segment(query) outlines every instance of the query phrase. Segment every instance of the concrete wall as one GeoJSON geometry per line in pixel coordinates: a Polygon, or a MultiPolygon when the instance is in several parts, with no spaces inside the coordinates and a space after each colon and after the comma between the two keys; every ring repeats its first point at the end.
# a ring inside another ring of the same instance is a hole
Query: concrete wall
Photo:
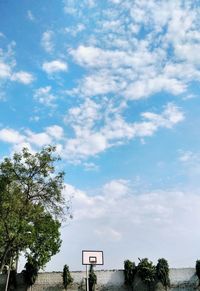
{"type": "MultiPolygon", "coordinates": [[[[186,291],[197,290],[198,280],[195,274],[195,270],[191,268],[187,268],[183,269],[170,269],[170,278],[171,286],[170,290],[175,291],[186,291]]],[[[124,286],[124,279],[123,270],[109,270],[105,271],[96,271],[97,279],[97,284],[96,291],[109,291],[113,290],[118,291],[131,290],[124,286]]],[[[40,273],[36,282],[32,287],[32,291],[56,291],[63,290],[62,281],[62,273],[54,272],[52,273],[40,273]]],[[[85,272],[70,272],[74,280],[72,286],[68,290],[70,291],[85,290],[85,272]]],[[[23,291],[27,290],[23,283],[23,279],[21,273],[18,276],[18,287],[16,291],[23,291]]],[[[0,290],[4,290],[5,287],[6,277],[5,275],[0,275],[0,290]]],[[[144,289],[138,286],[137,291],[144,290],[144,289]]],[[[159,286],[156,290],[162,290],[159,286]]]]}

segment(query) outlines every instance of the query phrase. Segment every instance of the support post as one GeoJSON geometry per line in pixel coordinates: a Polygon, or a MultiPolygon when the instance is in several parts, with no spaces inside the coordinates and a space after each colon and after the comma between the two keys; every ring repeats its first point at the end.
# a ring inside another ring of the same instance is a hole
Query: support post
{"type": "Polygon", "coordinates": [[[6,283],[5,291],[9,290],[8,289],[8,286],[10,275],[11,266],[12,262],[12,258],[11,256],[10,261],[8,271],[6,283]]]}
{"type": "Polygon", "coordinates": [[[86,265],[86,291],[89,291],[89,286],[88,273],[88,265],[86,265]]]}

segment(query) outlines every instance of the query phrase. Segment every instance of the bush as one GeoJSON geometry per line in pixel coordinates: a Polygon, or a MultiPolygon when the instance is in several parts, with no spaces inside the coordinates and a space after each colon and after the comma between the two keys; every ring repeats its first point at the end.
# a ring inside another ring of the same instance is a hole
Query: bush
{"type": "Polygon", "coordinates": [[[160,258],[162,259],[159,259],[156,267],[156,274],[157,278],[163,285],[163,286],[167,287],[170,286],[169,273],[169,268],[168,263],[164,258],[160,258]]]}
{"type": "Polygon", "coordinates": [[[16,290],[17,287],[17,276],[16,278],[17,273],[15,269],[11,269],[9,279],[9,286],[13,286],[16,290]]]}
{"type": "Polygon", "coordinates": [[[137,267],[137,272],[139,276],[143,282],[149,285],[155,281],[156,270],[155,267],[151,261],[147,261],[149,260],[146,258],[142,259],[141,259],[137,267]]]}
{"type": "Polygon", "coordinates": [[[135,274],[136,274],[136,270],[137,270],[134,262],[132,262],[129,260],[125,260],[124,263],[124,281],[125,285],[130,286],[132,286],[135,274]]]}
{"type": "Polygon", "coordinates": [[[64,289],[68,290],[67,289],[67,288],[73,281],[73,277],[72,279],[69,269],[70,268],[66,265],[64,265],[62,277],[63,277],[63,283],[64,289]]]}
{"type": "Polygon", "coordinates": [[[25,283],[29,286],[32,286],[35,282],[37,278],[39,269],[36,261],[30,259],[27,263],[26,262],[24,273],[23,271],[25,283]]]}

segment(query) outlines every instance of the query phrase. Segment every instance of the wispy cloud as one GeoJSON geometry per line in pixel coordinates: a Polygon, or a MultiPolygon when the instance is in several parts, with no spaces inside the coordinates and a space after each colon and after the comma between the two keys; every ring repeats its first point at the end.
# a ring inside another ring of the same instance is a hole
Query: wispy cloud
{"type": "Polygon", "coordinates": [[[0,130],[0,139],[1,141],[13,144],[18,144],[23,142],[24,140],[24,136],[22,135],[17,131],[10,128],[4,128],[0,130]]]}
{"type": "Polygon", "coordinates": [[[55,103],[56,97],[52,92],[52,87],[50,86],[45,86],[47,87],[42,87],[35,90],[34,95],[34,99],[40,103],[46,106],[55,106],[55,103]]]}
{"type": "Polygon", "coordinates": [[[27,13],[27,17],[30,21],[34,22],[36,19],[31,10],[28,10],[27,13]]]}
{"type": "MultiPolygon", "coordinates": [[[[93,194],[83,191],[70,185],[66,185],[66,195],[72,195],[73,212],[74,218],[70,226],[71,234],[79,232],[80,244],[84,246],[84,237],[90,234],[90,243],[96,247],[100,247],[106,252],[106,268],[118,268],[122,266],[125,259],[130,258],[135,261],[139,257],[149,257],[153,260],[157,260],[159,256],[166,256],[171,267],[175,267],[184,265],[188,256],[184,256],[186,250],[189,246],[190,252],[190,258],[195,262],[197,253],[193,245],[197,246],[199,241],[199,235],[195,230],[196,221],[200,220],[199,212],[200,202],[200,198],[199,193],[188,193],[187,191],[175,190],[154,190],[141,193],[137,193],[137,189],[133,188],[131,181],[118,179],[109,181],[99,189],[95,189],[93,194]],[[183,242],[174,253],[174,241],[179,240],[183,242]],[[190,233],[194,239],[188,240],[190,233]],[[121,252],[118,251],[121,247],[121,252]],[[136,250],[133,254],[133,249],[136,250]]],[[[71,246],[70,252],[77,252],[77,245],[73,245],[73,234],[68,241],[71,246]]],[[[63,230],[63,237],[66,237],[66,231],[63,230]]],[[[73,268],[75,262],[69,261],[73,268]]],[[[62,262],[61,254],[59,258],[62,262]]]]}
{"type": "Polygon", "coordinates": [[[88,100],[82,106],[70,109],[66,119],[71,125],[74,130],[75,138],[67,140],[64,150],[66,156],[76,159],[83,159],[94,155],[94,156],[117,144],[121,144],[125,143],[129,140],[136,138],[144,138],[148,136],[152,136],[155,132],[161,128],[171,128],[184,119],[184,115],[182,111],[173,104],[168,104],[160,115],[158,114],[150,112],[144,112],[141,116],[143,120],[129,124],[118,111],[113,114],[111,109],[108,108],[108,114],[102,115],[102,108],[94,102],[88,100]],[[100,119],[102,126],[96,128],[96,124],[100,119]]]}
{"type": "Polygon", "coordinates": [[[9,65],[3,62],[0,62],[0,78],[4,79],[10,77],[11,73],[11,69],[9,65]]]}
{"type": "MultiPolygon", "coordinates": [[[[144,112],[142,115],[142,120],[137,122],[131,123],[126,122],[122,115],[115,113],[111,116],[106,116],[102,121],[101,108],[96,103],[88,99],[86,103],[79,107],[71,109],[66,117],[66,119],[72,127],[74,132],[74,137],[69,137],[61,127],[56,125],[47,128],[43,131],[39,133],[35,133],[30,130],[27,130],[22,134],[23,140],[19,140],[19,143],[26,141],[31,145],[42,146],[52,143],[62,145],[60,154],[63,158],[75,163],[86,160],[90,157],[95,156],[116,145],[117,144],[122,144],[132,139],[139,138],[144,138],[152,135],[161,128],[171,128],[184,119],[184,115],[182,111],[173,104],[168,104],[164,109],[162,113],[158,114],[150,112],[144,112]],[[96,128],[96,123],[98,120],[102,122],[102,126],[96,128]]],[[[44,103],[50,102],[49,98],[51,87],[39,88],[35,95],[39,102],[44,103]]],[[[9,140],[9,131],[8,133],[8,138],[3,140],[11,144],[13,139],[9,140]]],[[[89,163],[86,167],[90,165],[89,163]]]]}
{"type": "MultiPolygon", "coordinates": [[[[109,94],[125,97],[130,100],[138,100],[142,98],[147,98],[156,93],[163,92],[168,92],[174,95],[180,95],[187,92],[189,82],[195,79],[199,81],[198,55],[200,36],[197,23],[198,15],[198,11],[194,9],[193,5],[188,2],[183,5],[182,1],[157,2],[152,0],[147,3],[144,1],[135,1],[133,4],[130,0],[122,1],[115,1],[109,1],[114,4],[102,13],[101,19],[98,19],[94,28],[96,36],[94,41],[95,45],[82,44],[68,51],[78,65],[86,69],[86,73],[83,78],[79,82],[79,86],[70,92],[72,94],[91,96],[109,94]],[[143,38],[139,37],[143,32],[143,38]]],[[[86,0],[80,5],[65,0],[65,8],[71,9],[76,6],[75,12],[79,22],[82,19],[81,8],[86,6],[86,0]]]]}
{"type": "Polygon", "coordinates": [[[55,60],[48,62],[44,62],[42,66],[42,68],[47,74],[51,74],[59,72],[66,72],[68,70],[68,66],[67,63],[61,60],[55,60]]]}
{"type": "Polygon", "coordinates": [[[33,82],[34,78],[33,75],[27,72],[23,71],[20,71],[15,73],[11,76],[11,80],[19,82],[27,85],[33,82]]]}
{"type": "Polygon", "coordinates": [[[11,42],[7,47],[7,50],[0,50],[0,79],[5,82],[18,82],[24,84],[24,85],[28,85],[34,81],[34,78],[32,73],[26,71],[18,70],[17,62],[16,62],[14,49],[16,44],[11,42]]]}
{"type": "Polygon", "coordinates": [[[52,53],[54,50],[54,44],[53,42],[54,32],[50,30],[49,31],[45,31],[42,36],[41,43],[41,45],[47,53],[52,53]]]}

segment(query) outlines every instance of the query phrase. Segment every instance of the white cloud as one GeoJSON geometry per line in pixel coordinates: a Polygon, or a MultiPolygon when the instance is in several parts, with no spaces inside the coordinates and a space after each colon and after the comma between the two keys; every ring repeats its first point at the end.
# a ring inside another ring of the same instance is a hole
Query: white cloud
{"type": "Polygon", "coordinates": [[[28,9],[27,14],[27,18],[31,21],[35,21],[35,17],[30,9],[29,11],[28,9]]]}
{"type": "Polygon", "coordinates": [[[84,15],[82,10],[81,8],[85,7],[85,6],[90,9],[96,6],[96,1],[92,0],[82,0],[81,2],[78,0],[63,0],[64,8],[64,12],[67,14],[76,15],[78,13],[84,15]]]}
{"type": "Polygon", "coordinates": [[[194,153],[190,151],[183,151],[185,152],[181,152],[181,154],[179,158],[180,161],[184,163],[189,162],[192,160],[193,162],[194,158],[196,161],[196,155],[194,155],[194,153]]]}
{"type": "MultiPolygon", "coordinates": [[[[190,1],[183,5],[182,1],[175,1],[171,0],[166,2],[150,0],[151,1],[127,1],[109,0],[108,9],[102,12],[101,19],[97,16],[97,20],[94,26],[95,38],[89,35],[87,39],[83,38],[78,44],[76,48],[67,50],[76,63],[86,69],[84,76],[79,80],[78,87],[70,92],[76,95],[90,96],[110,94],[114,100],[116,96],[125,97],[132,101],[147,98],[157,93],[165,91],[174,95],[179,95],[187,92],[189,83],[194,79],[199,81],[199,56],[200,36],[198,24],[199,14],[199,10],[194,8],[190,1]],[[143,33],[141,38],[140,30],[142,29],[143,33]]],[[[88,7],[86,1],[81,2],[65,1],[65,7],[76,10],[77,22],[79,23],[84,19],[80,9],[88,7]]],[[[93,21],[93,17],[89,17],[89,21],[93,21]]]]}
{"type": "Polygon", "coordinates": [[[11,74],[11,68],[8,64],[1,62],[0,63],[0,78],[4,79],[5,78],[9,78],[11,74]]]}
{"type": "Polygon", "coordinates": [[[69,50],[69,52],[80,65],[89,67],[100,68],[106,68],[110,67],[114,69],[127,66],[129,67],[133,67],[136,65],[140,65],[144,64],[149,65],[155,61],[155,56],[149,52],[145,49],[141,47],[142,51],[138,50],[133,52],[132,53],[120,50],[105,50],[97,47],[80,45],[76,50],[69,50]]]}
{"type": "MultiPolygon", "coordinates": [[[[162,62],[162,58],[166,57],[164,50],[158,48],[156,52],[151,52],[146,48],[147,44],[141,44],[138,44],[138,48],[132,52],[120,50],[105,50],[96,47],[80,45],[76,50],[70,50],[69,52],[77,63],[82,66],[88,68],[88,67],[92,69],[91,73],[85,77],[83,79],[80,84],[78,94],[93,95],[112,93],[119,95],[124,95],[128,98],[133,100],[148,97],[158,92],[166,91],[176,95],[183,93],[187,87],[184,81],[177,78],[177,74],[170,77],[164,74],[164,65],[162,69],[160,69],[157,63],[162,62]]],[[[183,75],[182,72],[183,79],[185,79],[183,75]]]]}
{"type": "Polygon", "coordinates": [[[67,139],[64,145],[63,156],[65,158],[77,161],[77,159],[87,159],[88,157],[97,155],[103,152],[107,149],[116,145],[125,143],[129,140],[136,138],[144,138],[152,135],[161,128],[171,128],[180,122],[184,120],[184,114],[178,107],[171,103],[167,104],[162,113],[145,112],[141,114],[142,120],[135,122],[127,122],[118,108],[115,112],[113,107],[109,107],[109,102],[105,103],[106,109],[101,105],[94,102],[87,98],[85,102],[79,107],[71,108],[65,118],[65,119],[71,126],[74,131],[75,137],[67,139]]]}
{"type": "Polygon", "coordinates": [[[48,134],[54,138],[59,140],[60,139],[63,137],[64,133],[63,128],[57,125],[53,125],[51,126],[46,128],[46,130],[47,134],[48,134]]]}
{"type": "Polygon", "coordinates": [[[0,130],[0,140],[4,142],[7,142],[13,144],[20,143],[24,141],[24,136],[22,135],[17,131],[12,129],[6,128],[0,130]]]}
{"type": "Polygon", "coordinates": [[[183,93],[186,89],[186,85],[180,81],[176,79],[172,78],[167,78],[164,76],[157,76],[153,79],[139,80],[132,84],[130,84],[125,92],[125,96],[129,99],[131,99],[135,100],[150,96],[158,92],[166,91],[176,95],[183,93]]]}
{"type": "MultiPolygon", "coordinates": [[[[127,122],[120,111],[108,106],[110,104],[105,102],[105,106],[107,106],[108,111],[102,114],[103,107],[88,98],[80,107],[71,108],[65,118],[67,125],[71,125],[73,131],[73,135],[68,136],[64,128],[55,124],[45,128],[42,132],[34,132],[29,129],[23,130],[23,135],[11,129],[2,129],[0,139],[9,143],[28,143],[32,147],[39,147],[50,144],[58,144],[59,152],[63,159],[73,163],[78,163],[82,162],[85,169],[97,169],[94,164],[86,161],[87,159],[98,155],[110,148],[117,145],[121,145],[133,139],[151,136],[157,132],[160,128],[171,128],[180,122],[184,120],[184,115],[182,111],[172,103],[167,104],[162,113],[146,112],[142,113],[140,121],[134,122],[127,122]]],[[[48,98],[51,87],[39,88],[35,95],[35,98],[48,98]]],[[[38,102],[49,103],[48,99],[44,99],[38,102]]]]}
{"type": "Polygon", "coordinates": [[[168,128],[172,127],[174,125],[184,120],[184,116],[183,112],[178,109],[174,104],[169,103],[161,115],[149,112],[146,112],[141,115],[150,121],[157,126],[162,126],[168,128]]]}
{"type": "Polygon", "coordinates": [[[82,158],[86,158],[89,156],[95,156],[95,155],[100,153],[107,149],[108,145],[107,144],[106,137],[101,134],[102,133],[87,134],[87,132],[84,132],[88,135],[77,137],[79,138],[71,139],[67,140],[64,150],[65,154],[63,153],[65,157],[71,159],[82,158]]]}
{"type": "Polygon", "coordinates": [[[65,122],[70,124],[74,129],[77,135],[82,135],[84,126],[86,126],[86,128],[91,128],[94,126],[95,122],[101,119],[100,111],[101,107],[101,105],[88,98],[87,98],[82,105],[81,105],[77,107],[71,107],[68,112],[68,113],[65,118],[65,122]],[[81,132],[77,126],[77,125],[81,126],[81,132]]]}
{"type": "Polygon", "coordinates": [[[51,90],[52,92],[52,87],[50,86],[45,86],[47,87],[42,87],[36,90],[34,94],[34,99],[38,101],[40,103],[44,105],[50,106],[54,106],[54,102],[56,99],[56,97],[52,94],[51,90]]]}
{"type": "Polygon", "coordinates": [[[27,85],[33,82],[34,78],[32,74],[28,72],[20,70],[21,71],[17,70],[17,63],[14,56],[15,54],[14,52],[15,42],[11,42],[7,47],[7,51],[5,50],[0,49],[0,78],[4,83],[11,82],[17,82],[27,85]]]}
{"type": "Polygon", "coordinates": [[[194,44],[196,43],[188,43],[184,44],[180,44],[176,45],[175,49],[175,53],[179,59],[183,60],[195,65],[199,65],[200,63],[200,57],[198,53],[200,49],[200,43],[194,44]]]}
{"type": "Polygon", "coordinates": [[[42,66],[42,68],[46,73],[50,74],[58,72],[66,72],[68,69],[67,63],[60,60],[53,60],[55,61],[48,62],[44,62],[42,66]]]}
{"type": "Polygon", "coordinates": [[[27,130],[26,133],[26,138],[30,145],[31,144],[32,144],[40,147],[51,144],[52,143],[52,139],[51,138],[46,132],[36,133],[33,132],[29,130],[27,130]]]}
{"type": "Polygon", "coordinates": [[[122,234],[118,231],[110,227],[109,227],[103,226],[105,227],[98,227],[95,231],[94,229],[94,234],[96,234],[100,239],[105,238],[107,239],[105,240],[109,240],[113,242],[113,241],[117,241],[121,239],[122,238],[122,234]]]}
{"type": "Polygon", "coordinates": [[[32,74],[29,73],[24,71],[20,71],[15,73],[11,76],[11,78],[14,82],[15,81],[22,83],[26,85],[27,85],[33,82],[34,78],[33,78],[32,74]]]}
{"type": "MultiPolygon", "coordinates": [[[[74,218],[70,224],[70,236],[66,233],[66,229],[62,230],[63,238],[63,248],[57,258],[60,263],[64,262],[64,258],[69,254],[66,247],[65,240],[70,247],[70,254],[76,254],[87,246],[103,250],[106,257],[104,268],[121,268],[125,259],[130,259],[137,262],[137,257],[147,257],[156,262],[159,257],[164,257],[168,260],[170,267],[178,267],[193,263],[194,265],[198,254],[198,247],[200,236],[196,230],[196,226],[200,221],[199,206],[200,208],[200,197],[198,192],[190,193],[186,191],[176,190],[156,190],[137,193],[137,189],[133,188],[131,181],[121,180],[112,180],[98,189],[90,190],[90,194],[86,192],[76,188],[71,185],[66,185],[65,191],[67,196],[73,195],[72,202],[74,218]],[[174,244],[175,241],[181,241],[177,249],[174,244]],[[115,191],[122,194],[114,199],[115,191]],[[79,237],[78,243],[74,242],[77,240],[77,232],[79,237]]],[[[78,264],[71,255],[68,262],[72,268],[76,269],[78,264]]]]}
{"type": "Polygon", "coordinates": [[[13,147],[12,150],[12,154],[16,153],[17,152],[21,152],[23,148],[27,148],[31,153],[35,153],[35,152],[29,142],[18,142],[20,143],[16,143],[13,147]]]}
{"type": "Polygon", "coordinates": [[[72,35],[74,37],[76,37],[78,34],[86,29],[86,26],[82,23],[78,23],[77,26],[73,27],[66,27],[64,31],[65,31],[65,33],[72,35]]]}
{"type": "Polygon", "coordinates": [[[111,199],[113,200],[122,198],[123,197],[129,193],[130,181],[122,179],[118,179],[120,180],[112,180],[104,185],[102,188],[102,192],[108,200],[111,199]]]}
{"type": "Polygon", "coordinates": [[[84,82],[81,84],[80,89],[81,93],[86,96],[93,96],[106,94],[116,92],[117,90],[120,86],[114,78],[105,72],[103,72],[98,74],[85,77],[84,82]]]}
{"type": "Polygon", "coordinates": [[[54,32],[50,30],[49,31],[45,31],[42,36],[41,42],[41,46],[43,47],[46,52],[51,53],[52,53],[54,49],[54,44],[53,42],[54,32]]]}
{"type": "Polygon", "coordinates": [[[64,7],[64,12],[67,14],[72,14],[72,15],[76,14],[77,10],[77,0],[65,0],[63,1],[64,7]]]}

